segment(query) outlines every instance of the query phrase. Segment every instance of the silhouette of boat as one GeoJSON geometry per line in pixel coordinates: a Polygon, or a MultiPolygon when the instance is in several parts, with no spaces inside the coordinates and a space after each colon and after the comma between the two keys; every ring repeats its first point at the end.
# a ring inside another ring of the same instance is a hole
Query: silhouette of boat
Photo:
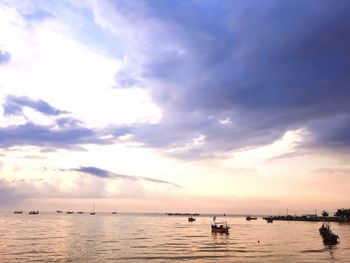
{"type": "Polygon", "coordinates": [[[84,212],[80,211],[78,211],[77,214],[84,214],[84,212]]]}
{"type": "Polygon", "coordinates": [[[333,245],[338,243],[339,236],[332,232],[329,224],[322,224],[322,225],[319,230],[321,237],[322,235],[323,241],[324,243],[329,245],[333,245]]]}
{"type": "Polygon", "coordinates": [[[188,217],[188,222],[192,222],[196,221],[196,218],[192,217],[188,217]]]}
{"type": "Polygon", "coordinates": [[[62,211],[61,210],[57,210],[56,213],[62,213],[62,211]]]}
{"type": "Polygon", "coordinates": [[[113,213],[112,211],[112,214],[116,214],[118,213],[114,211],[113,213]]]}
{"type": "Polygon", "coordinates": [[[36,211],[34,210],[31,211],[30,210],[28,214],[34,215],[39,214],[39,210],[36,211]]]}
{"type": "Polygon", "coordinates": [[[264,217],[263,219],[267,221],[267,223],[273,223],[274,219],[272,216],[268,216],[270,217],[264,217]]]}
{"type": "Polygon", "coordinates": [[[91,214],[89,215],[95,215],[96,214],[95,211],[95,202],[93,205],[93,211],[89,213],[91,214]]]}
{"type": "Polygon", "coordinates": [[[224,233],[229,234],[229,230],[230,228],[227,222],[228,221],[216,221],[216,216],[213,217],[213,223],[212,221],[211,228],[212,232],[217,233],[224,233]]]}
{"type": "Polygon", "coordinates": [[[71,211],[67,211],[66,214],[73,214],[75,212],[71,211]]]}
{"type": "Polygon", "coordinates": [[[18,210],[14,211],[14,214],[22,214],[23,212],[23,210],[18,210]]]}
{"type": "Polygon", "coordinates": [[[257,220],[257,217],[247,216],[246,219],[248,221],[253,220],[257,220]]]}

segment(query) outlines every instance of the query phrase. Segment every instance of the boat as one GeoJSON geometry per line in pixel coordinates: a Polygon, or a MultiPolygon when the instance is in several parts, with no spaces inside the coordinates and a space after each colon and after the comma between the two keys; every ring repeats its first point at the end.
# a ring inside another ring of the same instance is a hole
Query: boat
{"type": "Polygon", "coordinates": [[[112,214],[116,214],[118,213],[114,211],[113,213],[112,211],[112,214]]]}
{"type": "Polygon", "coordinates": [[[328,245],[333,245],[338,243],[339,236],[332,232],[329,224],[326,224],[326,225],[323,223],[319,230],[321,237],[322,235],[323,241],[324,243],[328,245]]]}
{"type": "Polygon", "coordinates": [[[80,211],[78,211],[77,214],[84,214],[84,212],[80,211]]]}
{"type": "Polygon", "coordinates": [[[39,210],[36,211],[34,210],[31,211],[30,210],[28,214],[34,215],[39,214],[39,210]]]}
{"type": "Polygon", "coordinates": [[[246,219],[248,221],[253,220],[257,220],[257,217],[247,216],[246,219]]]}
{"type": "Polygon", "coordinates": [[[58,210],[57,209],[56,213],[62,213],[64,211],[58,210]]]}
{"type": "Polygon", "coordinates": [[[67,211],[66,214],[73,214],[75,212],[71,211],[67,211]]]}
{"type": "Polygon", "coordinates": [[[264,217],[263,219],[267,221],[267,223],[273,223],[273,219],[274,220],[272,216],[268,216],[270,217],[264,217]]]}
{"type": "Polygon", "coordinates": [[[22,214],[23,212],[23,210],[18,210],[14,211],[14,214],[22,214]]]}
{"type": "Polygon", "coordinates": [[[188,222],[192,222],[196,221],[196,218],[192,217],[188,217],[188,222]]]}
{"type": "Polygon", "coordinates": [[[95,202],[93,205],[93,211],[89,213],[91,214],[89,215],[95,215],[96,214],[95,211],[95,202]]]}
{"type": "Polygon", "coordinates": [[[213,233],[224,233],[229,234],[229,230],[230,228],[227,222],[228,221],[216,221],[216,216],[214,216],[213,219],[213,221],[211,225],[211,229],[213,233]]]}
{"type": "Polygon", "coordinates": [[[266,219],[267,223],[273,223],[273,218],[271,217],[266,219]]]}

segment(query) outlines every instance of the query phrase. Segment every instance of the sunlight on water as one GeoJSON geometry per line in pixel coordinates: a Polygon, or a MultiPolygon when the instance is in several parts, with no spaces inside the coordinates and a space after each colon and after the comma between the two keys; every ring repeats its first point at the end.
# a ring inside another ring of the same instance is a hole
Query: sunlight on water
{"type": "Polygon", "coordinates": [[[303,222],[292,222],[276,221],[272,224],[268,224],[260,218],[256,221],[247,222],[243,217],[226,217],[231,226],[230,235],[211,233],[210,226],[212,217],[199,216],[195,222],[189,223],[186,217],[174,217],[162,215],[110,214],[97,214],[93,217],[88,214],[74,215],[47,213],[40,213],[39,215],[15,214],[3,212],[0,215],[1,234],[0,253],[1,262],[139,262],[150,261],[154,262],[177,261],[206,262],[338,262],[350,262],[350,224],[332,224],[332,228],[340,237],[340,241],[337,245],[331,246],[324,245],[318,231],[321,223],[303,222]]]}

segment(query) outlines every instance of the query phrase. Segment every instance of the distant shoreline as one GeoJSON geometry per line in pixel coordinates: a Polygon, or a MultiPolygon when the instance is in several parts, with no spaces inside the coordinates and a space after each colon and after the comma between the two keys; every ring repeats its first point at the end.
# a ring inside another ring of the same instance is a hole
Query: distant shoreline
{"type": "Polygon", "coordinates": [[[300,221],[319,222],[346,222],[350,223],[350,218],[342,217],[332,217],[314,216],[294,216],[288,215],[286,216],[271,216],[272,219],[278,221],[300,221]]]}

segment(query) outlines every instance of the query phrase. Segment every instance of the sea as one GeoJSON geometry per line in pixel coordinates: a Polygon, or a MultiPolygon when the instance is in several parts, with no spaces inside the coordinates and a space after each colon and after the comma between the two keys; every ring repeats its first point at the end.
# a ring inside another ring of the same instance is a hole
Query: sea
{"type": "Polygon", "coordinates": [[[342,223],[331,223],[331,229],[341,237],[337,245],[324,245],[318,230],[321,224],[316,222],[298,222],[276,221],[267,224],[262,218],[252,221],[247,221],[241,216],[235,216],[217,217],[217,220],[226,220],[231,228],[229,234],[211,233],[212,215],[202,215],[196,218],[196,222],[188,222],[188,218],[184,216],[168,216],[164,214],[126,214],[97,213],[93,216],[88,213],[82,214],[59,214],[51,212],[41,212],[37,215],[29,215],[26,211],[21,214],[14,214],[10,212],[0,212],[0,262],[12,263],[21,262],[168,262],[289,262],[297,263],[312,262],[350,262],[350,224],[342,223]]]}

